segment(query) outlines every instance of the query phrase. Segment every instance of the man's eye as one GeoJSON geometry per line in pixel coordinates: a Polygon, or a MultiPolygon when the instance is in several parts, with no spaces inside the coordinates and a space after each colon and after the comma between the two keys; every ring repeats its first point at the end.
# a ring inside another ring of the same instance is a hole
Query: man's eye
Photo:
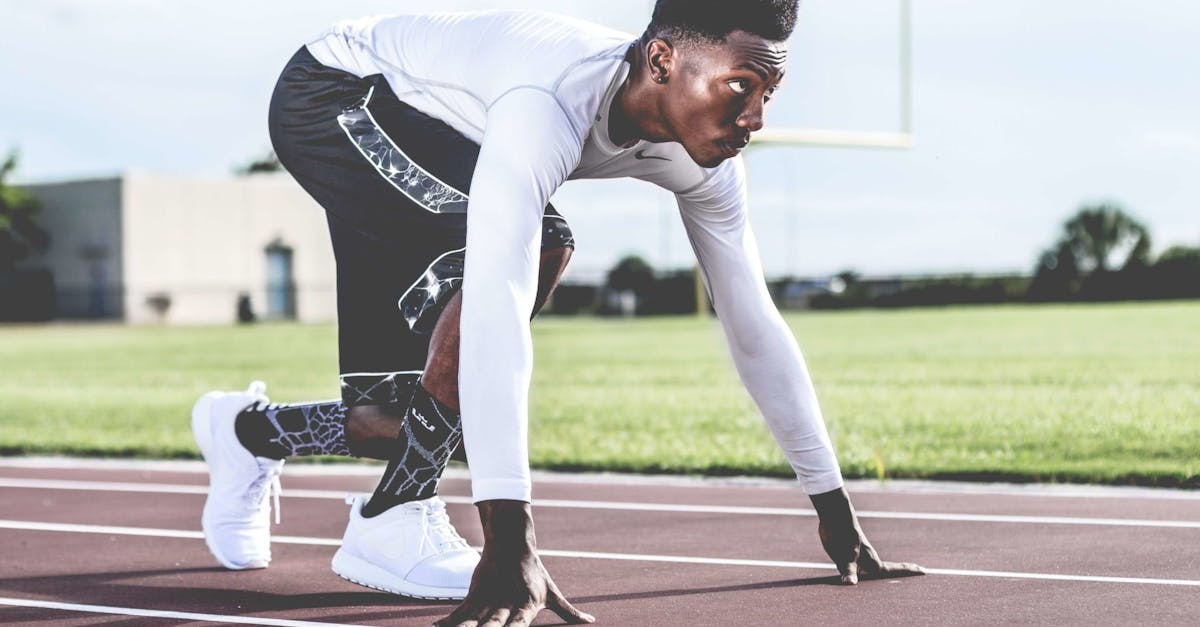
{"type": "Polygon", "coordinates": [[[737,79],[729,81],[727,83],[734,92],[740,95],[747,93],[749,89],[749,83],[744,79],[737,79]]]}
{"type": "Polygon", "coordinates": [[[764,96],[764,102],[768,102],[774,97],[778,87],[772,87],[768,89],[764,96]]]}

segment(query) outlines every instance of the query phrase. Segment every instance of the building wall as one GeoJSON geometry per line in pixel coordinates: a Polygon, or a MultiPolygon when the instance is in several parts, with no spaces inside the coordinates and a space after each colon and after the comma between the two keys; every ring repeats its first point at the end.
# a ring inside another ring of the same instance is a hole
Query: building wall
{"type": "Polygon", "coordinates": [[[51,237],[49,250],[32,260],[32,265],[43,265],[54,273],[58,316],[68,318],[121,318],[124,306],[122,277],[124,270],[122,263],[121,178],[108,178],[28,185],[23,187],[41,202],[42,208],[36,219],[37,223],[49,232],[51,237]]]}
{"type": "Polygon", "coordinates": [[[125,319],[133,323],[226,323],[236,321],[238,296],[248,294],[255,313],[263,319],[267,308],[267,248],[274,243],[292,248],[296,294],[295,307],[297,319],[310,322],[329,321],[336,319],[334,262],[323,211],[288,175],[262,175],[222,179],[199,179],[130,174],[123,177],[123,250],[125,319]],[[164,311],[153,305],[170,302],[164,311]]]}

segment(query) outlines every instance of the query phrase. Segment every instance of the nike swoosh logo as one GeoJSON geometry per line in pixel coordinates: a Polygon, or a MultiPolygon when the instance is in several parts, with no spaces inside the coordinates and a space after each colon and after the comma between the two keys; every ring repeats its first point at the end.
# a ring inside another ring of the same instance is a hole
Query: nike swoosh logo
{"type": "Polygon", "coordinates": [[[654,159],[658,160],[671,161],[671,159],[665,157],[659,156],[649,155],[645,154],[645,149],[636,152],[634,157],[638,160],[654,159]]]}

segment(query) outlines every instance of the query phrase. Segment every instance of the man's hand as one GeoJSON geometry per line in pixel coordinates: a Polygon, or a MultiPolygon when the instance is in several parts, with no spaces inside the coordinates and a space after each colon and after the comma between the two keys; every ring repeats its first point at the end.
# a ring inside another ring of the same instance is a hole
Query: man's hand
{"type": "Polygon", "coordinates": [[[572,624],[593,623],[595,618],[578,610],[566,600],[552,580],[536,553],[536,543],[530,505],[521,501],[492,500],[478,503],[485,539],[481,560],[474,573],[468,594],[463,601],[449,616],[435,623],[436,627],[528,626],[542,609],[550,609],[566,622],[572,624]]]}
{"type": "Polygon", "coordinates": [[[887,578],[923,575],[925,571],[914,563],[883,562],[862,531],[844,487],[830,492],[809,496],[819,517],[818,534],[825,550],[837,567],[843,584],[850,585],[858,584],[859,578],[887,578]]]}

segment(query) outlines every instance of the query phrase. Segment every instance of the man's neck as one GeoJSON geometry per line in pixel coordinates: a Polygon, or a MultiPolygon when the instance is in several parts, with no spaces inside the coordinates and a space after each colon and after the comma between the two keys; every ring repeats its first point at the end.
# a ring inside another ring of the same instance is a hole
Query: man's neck
{"type": "Polygon", "coordinates": [[[662,121],[662,117],[659,112],[659,95],[646,73],[643,47],[640,40],[632,45],[625,59],[630,65],[630,72],[614,97],[608,115],[608,137],[615,145],[628,147],[640,140],[655,142],[674,141],[662,121]]]}

